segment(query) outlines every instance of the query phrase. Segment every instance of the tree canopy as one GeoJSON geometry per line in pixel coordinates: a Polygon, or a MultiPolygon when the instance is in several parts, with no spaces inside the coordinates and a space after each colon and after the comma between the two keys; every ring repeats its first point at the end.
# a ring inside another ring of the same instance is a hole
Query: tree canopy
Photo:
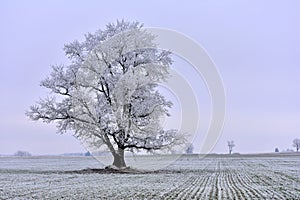
{"type": "Polygon", "coordinates": [[[137,22],[118,21],[107,25],[106,29],[86,34],[83,42],[75,41],[65,45],[64,50],[66,55],[72,62],[68,65],[52,66],[52,72],[46,79],[41,82],[41,86],[48,88],[53,96],[41,99],[27,111],[27,115],[33,120],[41,120],[47,123],[55,121],[59,132],[64,133],[69,130],[73,131],[74,136],[88,144],[99,148],[103,146],[109,150],[114,158],[113,165],[117,167],[125,167],[124,150],[135,151],[141,149],[151,151],[171,148],[182,143],[185,139],[175,130],[164,130],[161,123],[161,119],[169,115],[168,109],[172,106],[172,102],[168,101],[157,89],[158,84],[167,80],[169,73],[169,68],[172,63],[170,52],[163,50],[158,50],[154,40],[155,36],[142,29],[142,25],[137,22]]]}

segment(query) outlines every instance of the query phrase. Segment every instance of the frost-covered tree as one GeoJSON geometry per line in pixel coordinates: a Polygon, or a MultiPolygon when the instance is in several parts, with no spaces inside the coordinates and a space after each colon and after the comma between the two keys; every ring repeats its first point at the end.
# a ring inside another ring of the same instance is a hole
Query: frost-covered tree
{"type": "Polygon", "coordinates": [[[295,147],[297,152],[299,151],[300,147],[300,139],[297,138],[293,140],[293,147],[295,147]]]}
{"type": "Polygon", "coordinates": [[[228,141],[229,154],[232,154],[233,147],[235,146],[234,141],[228,141]]]}
{"type": "Polygon", "coordinates": [[[105,30],[99,30],[93,34],[87,33],[83,42],[75,41],[69,44],[65,45],[64,49],[67,56],[71,60],[71,64],[62,66],[53,66],[52,72],[45,80],[41,82],[41,86],[47,88],[52,92],[53,96],[41,99],[27,111],[27,115],[33,120],[41,120],[47,123],[56,121],[58,130],[61,134],[71,130],[77,138],[94,147],[101,148],[106,147],[111,153],[114,159],[112,165],[119,168],[125,167],[124,151],[133,151],[145,150],[149,151],[162,150],[170,150],[173,146],[182,144],[184,137],[180,136],[176,130],[163,130],[161,123],[161,117],[169,116],[168,109],[173,105],[163,97],[157,89],[158,83],[165,81],[168,77],[169,67],[172,63],[170,52],[157,49],[154,40],[155,36],[142,29],[142,25],[137,22],[118,21],[117,23],[108,24],[105,30]]]}

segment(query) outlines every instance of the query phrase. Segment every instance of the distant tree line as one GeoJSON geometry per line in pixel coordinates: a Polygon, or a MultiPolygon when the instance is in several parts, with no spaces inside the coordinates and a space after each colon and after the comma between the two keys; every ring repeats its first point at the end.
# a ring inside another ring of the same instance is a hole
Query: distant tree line
{"type": "Polygon", "coordinates": [[[18,150],[18,151],[14,153],[14,156],[25,157],[32,156],[29,152],[25,151],[18,150]]]}
{"type": "MultiPolygon", "coordinates": [[[[292,143],[292,146],[296,148],[296,152],[299,152],[300,148],[300,139],[299,138],[295,138],[292,143]]],[[[294,152],[294,150],[293,149],[289,149],[289,148],[285,150],[282,151],[285,152],[294,152]]],[[[279,152],[279,148],[276,147],[275,150],[275,152],[279,152]]]]}

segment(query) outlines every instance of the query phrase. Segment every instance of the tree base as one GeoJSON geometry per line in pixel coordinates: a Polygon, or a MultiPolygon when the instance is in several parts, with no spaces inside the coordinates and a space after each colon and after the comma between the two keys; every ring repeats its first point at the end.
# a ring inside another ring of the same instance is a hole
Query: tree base
{"type": "Polygon", "coordinates": [[[126,166],[124,167],[118,167],[114,165],[109,165],[104,168],[105,169],[109,169],[116,170],[120,170],[131,169],[131,168],[126,166]]]}
{"type": "Polygon", "coordinates": [[[134,173],[132,174],[140,173],[144,173],[144,171],[142,171],[129,167],[122,167],[120,168],[113,165],[108,165],[110,166],[106,166],[104,169],[105,171],[113,173],[134,173]]]}

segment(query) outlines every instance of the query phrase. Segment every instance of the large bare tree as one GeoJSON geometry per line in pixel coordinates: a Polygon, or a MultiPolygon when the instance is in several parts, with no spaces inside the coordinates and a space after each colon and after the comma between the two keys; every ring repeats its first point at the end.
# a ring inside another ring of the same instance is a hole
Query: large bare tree
{"type": "Polygon", "coordinates": [[[184,139],[176,130],[164,130],[161,124],[161,117],[169,116],[168,109],[173,104],[161,95],[157,89],[158,83],[167,80],[171,63],[170,52],[157,50],[153,35],[144,30],[138,22],[132,22],[119,21],[116,23],[108,24],[105,30],[100,30],[93,34],[87,33],[83,42],[75,41],[66,45],[64,49],[66,54],[71,60],[71,64],[62,66],[54,66],[51,75],[41,82],[41,86],[48,88],[54,96],[39,100],[36,105],[31,106],[27,114],[32,120],[41,120],[47,123],[56,121],[59,132],[64,133],[68,130],[73,131],[75,137],[95,147],[106,147],[111,153],[114,159],[112,165],[119,168],[125,167],[124,151],[130,151],[143,150],[152,151],[171,148],[182,143],[184,139]]]}

